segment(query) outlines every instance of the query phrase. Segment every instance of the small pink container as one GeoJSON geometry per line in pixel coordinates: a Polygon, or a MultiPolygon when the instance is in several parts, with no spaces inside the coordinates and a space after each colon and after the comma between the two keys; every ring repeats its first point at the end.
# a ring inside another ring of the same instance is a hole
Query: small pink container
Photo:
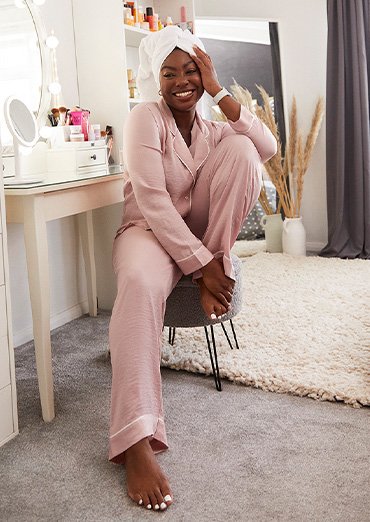
{"type": "Polygon", "coordinates": [[[81,127],[82,132],[84,135],[84,140],[88,142],[89,115],[90,115],[89,111],[84,110],[82,111],[72,111],[70,114],[71,120],[71,124],[74,125],[80,125],[81,127]]]}

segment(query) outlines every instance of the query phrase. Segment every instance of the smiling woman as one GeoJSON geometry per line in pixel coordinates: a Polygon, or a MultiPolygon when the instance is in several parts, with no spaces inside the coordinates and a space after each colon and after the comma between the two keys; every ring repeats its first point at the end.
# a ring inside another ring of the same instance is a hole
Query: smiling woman
{"type": "Polygon", "coordinates": [[[209,320],[215,321],[229,311],[234,290],[235,276],[230,251],[245,217],[254,206],[260,192],[261,164],[276,153],[276,142],[270,131],[247,109],[234,100],[220,84],[211,58],[197,37],[173,25],[143,39],[139,48],[140,61],[138,84],[141,93],[148,101],[133,108],[126,121],[124,135],[126,176],[123,218],[114,243],[113,262],[117,278],[118,291],[110,323],[110,347],[113,372],[110,458],[113,462],[126,464],[128,494],[137,503],[149,509],[166,509],[172,502],[172,493],[168,482],[153,454],[168,448],[163,415],[160,370],[161,338],[166,300],[183,274],[190,275],[199,288],[199,302],[209,320]],[[221,106],[228,122],[211,122],[203,119],[195,107],[205,91],[221,106]]]}

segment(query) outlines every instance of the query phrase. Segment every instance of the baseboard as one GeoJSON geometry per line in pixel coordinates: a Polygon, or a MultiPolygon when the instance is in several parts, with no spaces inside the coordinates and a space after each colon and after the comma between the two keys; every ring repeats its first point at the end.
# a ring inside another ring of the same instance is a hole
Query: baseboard
{"type": "Polygon", "coordinates": [[[306,245],[306,250],[309,252],[317,253],[321,251],[325,246],[325,243],[319,242],[307,242],[306,245]]]}
{"type": "MultiPolygon", "coordinates": [[[[69,322],[83,315],[88,312],[88,303],[87,299],[82,302],[68,309],[51,316],[50,321],[50,326],[52,330],[69,322]]],[[[31,325],[17,332],[13,332],[13,340],[14,348],[32,340],[33,340],[33,329],[31,325]]]]}

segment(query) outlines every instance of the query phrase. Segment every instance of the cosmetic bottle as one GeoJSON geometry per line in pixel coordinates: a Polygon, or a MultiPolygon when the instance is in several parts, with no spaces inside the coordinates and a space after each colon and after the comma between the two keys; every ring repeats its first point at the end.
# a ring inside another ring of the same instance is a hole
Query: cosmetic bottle
{"type": "Polygon", "coordinates": [[[134,3],[133,10],[134,23],[135,27],[140,27],[139,17],[139,13],[138,8],[136,0],[134,3]]]}
{"type": "Polygon", "coordinates": [[[157,13],[154,13],[153,16],[153,28],[150,30],[154,31],[158,31],[158,25],[159,17],[157,13]]]}
{"type": "Polygon", "coordinates": [[[166,17],[165,26],[174,25],[171,17],[169,16],[166,17]]]}
{"type": "Polygon", "coordinates": [[[179,25],[182,30],[186,30],[187,28],[186,12],[186,8],[185,6],[181,6],[180,11],[180,18],[181,20],[179,25]]]}
{"type": "Polygon", "coordinates": [[[149,28],[152,32],[153,30],[153,8],[151,7],[147,7],[146,10],[146,20],[149,24],[149,28]]]}
{"type": "Polygon", "coordinates": [[[139,6],[138,9],[138,18],[139,24],[140,24],[145,21],[144,14],[144,10],[142,6],[139,6]]]}
{"type": "Polygon", "coordinates": [[[95,135],[93,127],[94,126],[90,124],[89,126],[88,135],[88,141],[93,142],[95,142],[95,135]]]}

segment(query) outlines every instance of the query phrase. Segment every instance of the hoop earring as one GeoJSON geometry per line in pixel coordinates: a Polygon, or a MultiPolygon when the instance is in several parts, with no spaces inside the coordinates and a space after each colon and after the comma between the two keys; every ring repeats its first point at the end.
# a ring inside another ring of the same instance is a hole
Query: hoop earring
{"type": "Polygon", "coordinates": [[[162,93],[160,89],[158,92],[159,96],[162,96],[162,93]]]}

